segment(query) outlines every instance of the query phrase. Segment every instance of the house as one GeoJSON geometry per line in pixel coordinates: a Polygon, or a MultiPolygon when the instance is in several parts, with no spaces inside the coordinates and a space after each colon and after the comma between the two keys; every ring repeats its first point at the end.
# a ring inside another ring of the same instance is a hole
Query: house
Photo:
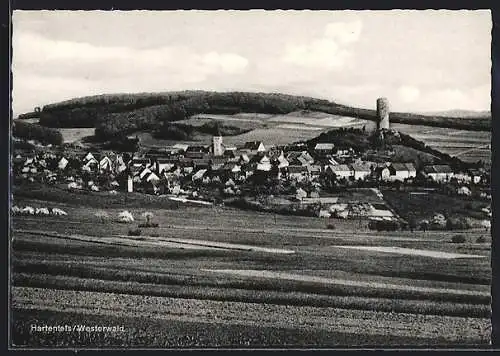
{"type": "Polygon", "coordinates": [[[99,162],[99,167],[100,171],[108,171],[108,172],[113,170],[113,164],[110,158],[106,156],[104,156],[99,162]]]}
{"type": "Polygon", "coordinates": [[[272,167],[271,162],[271,161],[268,155],[263,153],[257,153],[257,154],[250,158],[250,164],[253,169],[260,171],[270,171],[272,167]]]}
{"type": "Polygon", "coordinates": [[[301,201],[305,198],[307,197],[307,192],[301,188],[299,188],[298,190],[297,188],[296,195],[296,199],[301,201]]]}
{"type": "Polygon", "coordinates": [[[240,155],[238,161],[241,164],[245,164],[250,162],[250,158],[248,154],[244,153],[243,153],[241,154],[240,155]]]}
{"type": "Polygon", "coordinates": [[[332,154],[335,146],[333,143],[319,143],[315,145],[314,150],[315,153],[321,156],[332,154]]]}
{"type": "Polygon", "coordinates": [[[93,154],[89,152],[88,152],[86,156],[85,156],[83,160],[84,162],[88,162],[90,160],[95,160],[95,158],[93,154]]]}
{"type": "Polygon", "coordinates": [[[180,167],[193,166],[193,160],[192,158],[182,157],[178,159],[177,164],[180,167]]]}
{"type": "Polygon", "coordinates": [[[251,142],[246,142],[244,146],[243,145],[243,149],[247,150],[251,152],[264,152],[266,151],[265,147],[261,141],[249,141],[251,142]]]}
{"type": "Polygon", "coordinates": [[[231,161],[233,160],[237,160],[238,159],[238,155],[236,150],[225,150],[223,156],[227,159],[231,161]]]}
{"type": "Polygon", "coordinates": [[[303,166],[294,166],[290,165],[287,169],[287,174],[288,178],[296,180],[301,180],[305,179],[308,175],[309,173],[307,167],[303,166]]]}
{"type": "Polygon", "coordinates": [[[202,159],[193,159],[192,162],[193,166],[195,170],[203,169],[207,169],[211,166],[210,163],[210,159],[204,158],[200,158],[202,159]]]}
{"type": "Polygon", "coordinates": [[[190,156],[194,154],[198,154],[202,153],[206,155],[207,154],[209,154],[210,150],[210,146],[192,145],[191,145],[187,147],[185,151],[185,156],[188,157],[192,157],[190,156]]]}
{"type": "Polygon", "coordinates": [[[31,157],[27,157],[24,161],[24,166],[26,166],[31,165],[35,163],[36,158],[31,157]]]}
{"type": "Polygon", "coordinates": [[[82,167],[84,170],[91,171],[91,170],[96,168],[99,166],[99,162],[92,156],[93,157],[88,160],[86,160],[84,166],[82,167]]]}
{"type": "Polygon", "coordinates": [[[229,162],[223,165],[222,169],[223,170],[230,173],[237,173],[241,172],[241,166],[233,162],[229,162]]]}
{"type": "Polygon", "coordinates": [[[353,148],[344,148],[340,149],[337,149],[334,155],[338,157],[339,157],[343,158],[352,156],[354,153],[354,152],[353,148]]]}
{"type": "Polygon", "coordinates": [[[322,170],[320,165],[307,165],[306,168],[310,177],[316,177],[320,175],[322,170]]]}
{"type": "Polygon", "coordinates": [[[173,150],[179,152],[184,152],[188,149],[189,145],[185,144],[176,144],[172,146],[172,148],[173,150]]]}
{"type": "Polygon", "coordinates": [[[414,178],[416,175],[416,169],[412,163],[393,163],[379,169],[380,177],[383,181],[404,181],[405,179],[414,178]]]}
{"type": "Polygon", "coordinates": [[[286,158],[288,161],[290,165],[300,165],[304,166],[315,163],[314,162],[314,158],[306,151],[292,151],[287,154],[286,158]]]}
{"type": "Polygon", "coordinates": [[[149,158],[133,158],[131,164],[133,168],[137,168],[144,167],[148,168],[151,166],[151,162],[149,158]]]}
{"type": "Polygon", "coordinates": [[[457,172],[459,173],[454,173],[453,178],[454,179],[459,183],[465,184],[470,183],[471,183],[472,179],[473,179],[470,174],[463,172],[457,172]]]}
{"type": "Polygon", "coordinates": [[[442,182],[449,181],[454,175],[454,173],[450,166],[446,165],[431,165],[429,166],[425,166],[423,171],[425,175],[431,178],[435,181],[438,182],[442,182]]]}
{"type": "Polygon", "coordinates": [[[275,148],[268,150],[268,157],[269,157],[271,161],[279,161],[285,159],[285,156],[283,150],[275,148]]]}
{"type": "Polygon", "coordinates": [[[139,177],[141,181],[152,172],[149,168],[143,168],[138,175],[139,175],[139,177]]]}
{"type": "Polygon", "coordinates": [[[127,166],[124,160],[122,155],[117,155],[115,159],[115,169],[116,173],[120,173],[126,170],[127,168],[127,166]]]}
{"type": "Polygon", "coordinates": [[[471,170],[470,173],[471,179],[474,184],[479,184],[481,182],[483,174],[478,170],[471,170]]]}
{"type": "Polygon", "coordinates": [[[331,176],[333,176],[337,179],[343,179],[341,178],[349,179],[354,176],[354,172],[353,171],[348,165],[344,164],[339,164],[341,165],[329,165],[326,170],[326,173],[331,176]]]}
{"type": "Polygon", "coordinates": [[[61,170],[65,170],[68,165],[69,161],[64,157],[62,157],[58,162],[58,168],[61,170]]]}
{"type": "Polygon", "coordinates": [[[158,174],[162,174],[165,170],[167,172],[171,170],[175,165],[176,160],[169,158],[159,158],[155,161],[154,165],[154,169],[158,174]]]}
{"type": "Polygon", "coordinates": [[[160,178],[154,172],[150,172],[150,173],[146,175],[145,179],[143,181],[152,183],[156,183],[160,181],[160,178]]]}
{"type": "Polygon", "coordinates": [[[272,168],[272,165],[268,162],[264,163],[257,163],[256,170],[259,171],[269,172],[272,168]]]}
{"type": "Polygon", "coordinates": [[[224,165],[226,163],[226,159],[222,157],[212,157],[214,158],[210,159],[210,168],[212,171],[216,171],[221,169],[224,165]]]}
{"type": "Polygon", "coordinates": [[[369,163],[359,162],[351,165],[351,168],[354,174],[354,179],[355,181],[367,179],[366,178],[371,175],[372,171],[371,164],[369,163]]]}
{"type": "Polygon", "coordinates": [[[185,152],[185,156],[186,158],[197,159],[201,159],[208,158],[209,156],[206,152],[188,151],[185,152]]]}
{"type": "Polygon", "coordinates": [[[289,166],[289,161],[284,157],[280,158],[279,157],[277,161],[278,165],[278,168],[281,169],[285,168],[289,166]]]}

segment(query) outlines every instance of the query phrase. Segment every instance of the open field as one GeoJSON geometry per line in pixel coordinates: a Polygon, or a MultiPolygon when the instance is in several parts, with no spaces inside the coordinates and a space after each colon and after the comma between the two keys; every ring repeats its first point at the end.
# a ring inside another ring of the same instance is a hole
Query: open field
{"type": "Polygon", "coordinates": [[[64,142],[65,143],[73,143],[79,141],[81,141],[83,138],[88,137],[94,136],[95,132],[95,128],[59,128],[58,130],[60,131],[63,136],[64,142]]]}
{"type": "Polygon", "coordinates": [[[325,219],[285,216],[223,208],[180,205],[127,207],[138,220],[131,224],[116,223],[115,218],[123,208],[110,206],[104,208],[112,218],[103,224],[94,215],[97,208],[61,198],[49,201],[14,195],[14,204],[21,205],[59,207],[69,214],[65,217],[14,216],[12,222],[13,234],[11,266],[12,283],[13,338],[15,345],[38,346],[83,346],[87,345],[183,347],[312,345],[316,346],[407,345],[487,345],[489,339],[490,243],[473,243],[484,231],[472,230],[463,232],[469,242],[462,244],[449,243],[453,232],[372,232],[360,221],[336,222],[337,230],[327,230],[325,219]],[[52,335],[28,332],[34,321],[40,324],[87,324],[91,323],[124,325],[126,331],[118,334],[100,333],[52,335]],[[143,228],[141,236],[127,236],[129,228],[137,228],[143,211],[152,211],[158,228],[143,228]],[[416,249],[430,253],[405,255],[386,251],[382,248],[416,249]],[[459,258],[436,258],[434,252],[465,254],[459,258]],[[170,325],[156,331],[151,330],[161,325],[170,325]],[[475,255],[482,258],[462,258],[475,255]]]}
{"type": "Polygon", "coordinates": [[[432,127],[426,126],[399,124],[395,123],[390,126],[395,129],[410,135],[414,138],[424,142],[431,147],[445,153],[456,156],[465,161],[474,162],[478,160],[483,160],[487,162],[491,162],[491,132],[481,131],[472,131],[432,127]]]}

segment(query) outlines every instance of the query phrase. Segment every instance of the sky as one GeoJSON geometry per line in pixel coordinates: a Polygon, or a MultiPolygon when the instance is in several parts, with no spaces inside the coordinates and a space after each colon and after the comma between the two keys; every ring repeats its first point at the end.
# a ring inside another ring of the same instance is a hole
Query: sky
{"type": "Polygon", "coordinates": [[[489,11],[400,10],[384,11],[176,11],[14,11],[12,21],[13,115],[31,111],[35,107],[76,97],[108,93],[125,93],[188,90],[275,92],[316,97],[365,108],[375,108],[376,98],[384,96],[389,99],[392,111],[429,112],[458,109],[467,110],[489,110],[491,79],[491,15],[489,11]]]}

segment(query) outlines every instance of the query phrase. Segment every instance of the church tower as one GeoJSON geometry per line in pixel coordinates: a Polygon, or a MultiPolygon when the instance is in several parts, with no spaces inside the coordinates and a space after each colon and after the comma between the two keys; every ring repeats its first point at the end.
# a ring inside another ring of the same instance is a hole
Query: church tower
{"type": "Polygon", "coordinates": [[[222,137],[218,123],[216,125],[216,134],[213,136],[212,141],[212,152],[214,156],[223,156],[224,152],[223,145],[223,141],[222,137]]]}

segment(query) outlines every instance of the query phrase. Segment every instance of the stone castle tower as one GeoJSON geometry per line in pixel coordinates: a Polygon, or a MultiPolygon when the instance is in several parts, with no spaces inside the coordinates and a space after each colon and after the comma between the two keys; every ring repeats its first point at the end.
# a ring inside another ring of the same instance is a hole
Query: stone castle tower
{"type": "Polygon", "coordinates": [[[378,99],[377,100],[377,130],[384,129],[389,129],[390,127],[390,119],[389,121],[390,109],[389,102],[387,98],[380,98],[378,99]]]}
{"type": "Polygon", "coordinates": [[[221,134],[220,131],[219,125],[217,123],[216,130],[216,134],[213,136],[212,141],[212,152],[214,156],[221,156],[224,154],[223,139],[221,134]]]}

